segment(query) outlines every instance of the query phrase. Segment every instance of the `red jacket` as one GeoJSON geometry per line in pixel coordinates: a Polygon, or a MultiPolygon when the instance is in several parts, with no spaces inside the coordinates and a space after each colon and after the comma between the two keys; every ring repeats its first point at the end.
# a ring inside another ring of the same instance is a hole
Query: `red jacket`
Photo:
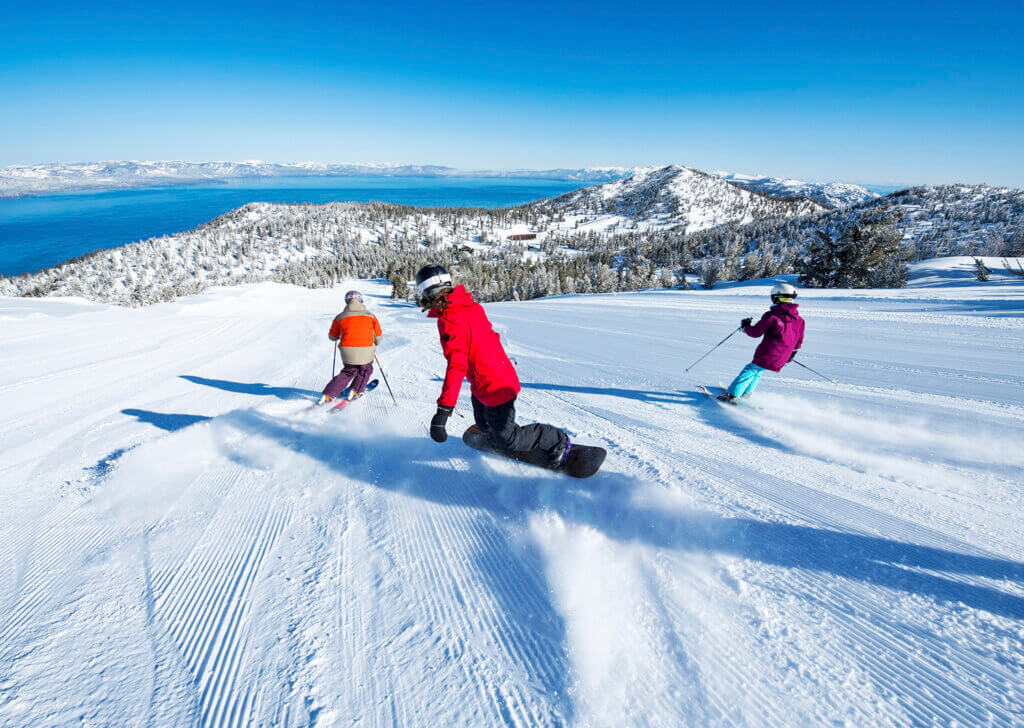
{"type": "Polygon", "coordinates": [[[427,316],[437,318],[443,353],[448,362],[442,393],[436,402],[442,406],[454,406],[457,402],[463,379],[469,377],[472,394],[486,406],[494,407],[507,403],[519,393],[520,385],[517,375],[482,307],[474,301],[463,285],[459,285],[448,296],[448,307],[442,312],[432,308],[427,316]]]}

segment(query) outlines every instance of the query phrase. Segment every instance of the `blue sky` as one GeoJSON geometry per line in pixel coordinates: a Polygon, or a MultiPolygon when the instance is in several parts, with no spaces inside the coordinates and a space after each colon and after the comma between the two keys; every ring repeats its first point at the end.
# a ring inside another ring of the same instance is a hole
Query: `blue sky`
{"type": "Polygon", "coordinates": [[[380,3],[379,7],[305,2],[209,3],[203,8],[156,2],[14,4],[0,0],[0,165],[106,159],[387,161],[490,168],[680,163],[704,169],[877,183],[984,182],[1024,186],[1024,1],[925,3],[710,2],[690,3],[380,3]]]}

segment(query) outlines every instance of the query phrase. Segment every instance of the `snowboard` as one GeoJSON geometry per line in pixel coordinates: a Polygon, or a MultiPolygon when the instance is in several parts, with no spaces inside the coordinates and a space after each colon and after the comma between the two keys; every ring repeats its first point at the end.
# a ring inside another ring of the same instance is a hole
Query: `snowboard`
{"type": "MultiPolygon", "coordinates": [[[[352,393],[352,388],[348,387],[339,395],[337,403],[332,405],[331,411],[339,411],[354,400],[349,399],[352,393]]],[[[368,383],[363,393],[364,396],[377,387],[379,380],[375,379],[368,383]]]]}
{"type": "MultiPolygon", "coordinates": [[[[600,447],[583,445],[572,443],[569,452],[564,464],[554,470],[576,478],[586,478],[595,474],[601,466],[607,454],[606,450],[600,447]]],[[[463,440],[466,445],[479,451],[502,456],[522,462],[549,469],[546,462],[536,460],[536,455],[525,452],[521,453],[515,452],[508,453],[495,449],[492,445],[488,436],[474,424],[469,427],[463,434],[463,440]]]]}

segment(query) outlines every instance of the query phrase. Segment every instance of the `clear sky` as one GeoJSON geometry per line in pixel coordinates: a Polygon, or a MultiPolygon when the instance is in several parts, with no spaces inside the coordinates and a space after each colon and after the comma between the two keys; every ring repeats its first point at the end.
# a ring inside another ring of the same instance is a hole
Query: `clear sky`
{"type": "Polygon", "coordinates": [[[875,183],[986,182],[1024,187],[1024,0],[900,2],[646,2],[619,1],[482,3],[381,2],[363,5],[295,0],[254,3],[188,3],[147,0],[61,3],[0,0],[0,165],[116,159],[427,162],[469,168],[536,168],[678,163],[705,169],[875,183]]]}

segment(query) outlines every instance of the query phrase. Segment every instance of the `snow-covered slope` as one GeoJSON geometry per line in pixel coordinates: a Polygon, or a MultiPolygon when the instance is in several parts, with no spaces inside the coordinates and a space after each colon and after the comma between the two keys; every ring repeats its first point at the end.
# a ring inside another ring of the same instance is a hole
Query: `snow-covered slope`
{"type": "Polygon", "coordinates": [[[333,290],[308,290],[268,283],[212,290],[200,296],[137,311],[68,299],[0,299],[4,344],[0,377],[0,724],[14,726],[125,725],[241,725],[560,726],[1019,725],[1024,719],[1024,494],[1020,487],[1024,433],[1024,287],[808,293],[801,307],[809,328],[801,360],[840,381],[835,387],[794,366],[766,377],[750,405],[727,409],[696,394],[695,384],[725,382],[749,359],[753,341],[736,336],[685,377],[679,371],[767,301],[767,283],[709,292],[667,292],[553,299],[487,306],[522,375],[519,418],[563,425],[577,441],[604,444],[610,453],[601,474],[581,482],[466,449],[456,436],[469,422],[466,391],[443,446],[426,437],[443,366],[435,327],[416,308],[390,303],[382,286],[348,282],[333,290]],[[363,287],[386,332],[380,355],[398,402],[383,387],[338,415],[304,409],[331,371],[326,329],[345,288],[363,287]]]}
{"type": "Polygon", "coordinates": [[[691,232],[729,223],[743,224],[758,220],[795,217],[823,211],[826,207],[807,199],[784,200],[739,187],[712,175],[677,165],[663,167],[641,168],[626,178],[574,191],[548,201],[533,203],[538,209],[554,209],[572,215],[588,213],[597,219],[589,227],[623,226],[623,220],[632,228],[643,230],[679,228],[691,232]]]}
{"type": "Polygon", "coordinates": [[[815,183],[792,179],[719,172],[715,174],[723,179],[766,194],[781,197],[802,197],[814,200],[829,207],[841,207],[862,202],[879,197],[879,195],[861,186],[842,182],[815,183]]]}
{"type": "Polygon", "coordinates": [[[629,173],[629,169],[616,167],[593,167],[577,169],[520,170],[462,170],[439,165],[411,165],[380,163],[331,164],[312,162],[281,164],[256,161],[191,163],[178,161],[105,161],[99,162],[64,164],[17,165],[0,168],[0,198],[16,196],[78,190],[96,190],[174,184],[196,183],[252,177],[310,176],[473,177],[519,177],[567,180],[590,184],[619,178],[629,173]]]}

